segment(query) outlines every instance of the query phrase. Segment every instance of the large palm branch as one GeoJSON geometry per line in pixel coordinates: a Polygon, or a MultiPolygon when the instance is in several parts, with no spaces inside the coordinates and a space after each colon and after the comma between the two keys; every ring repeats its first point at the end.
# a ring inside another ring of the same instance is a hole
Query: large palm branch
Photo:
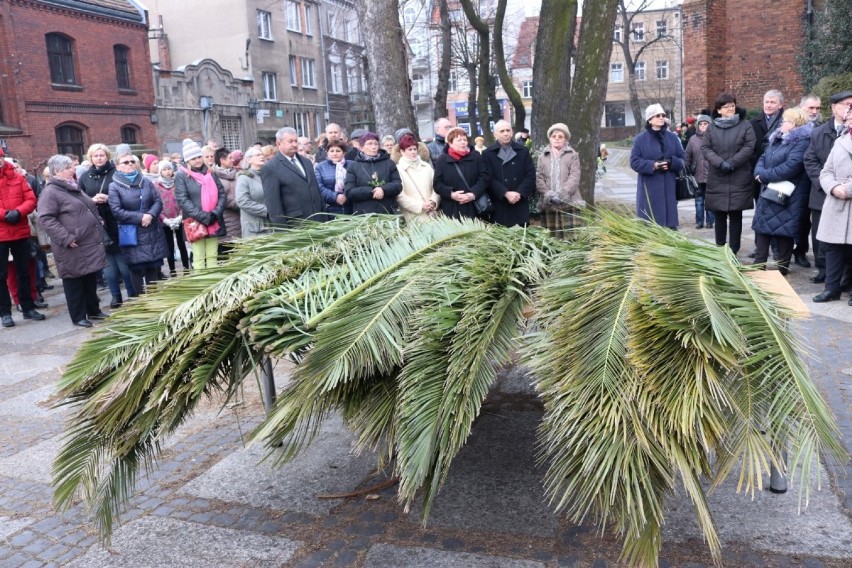
{"type": "Polygon", "coordinates": [[[221,268],[171,282],[117,316],[81,349],[62,380],[61,393],[76,410],[55,467],[56,503],[67,506],[78,492],[95,508],[95,520],[105,537],[133,488],[137,471],[158,456],[158,441],[181,424],[205,395],[233,391],[266,354],[293,357],[299,364],[272,412],[253,434],[283,463],[308,445],[329,413],[340,412],[357,435],[358,448],[376,451],[380,465],[391,463],[400,480],[399,499],[408,507],[422,489],[424,521],[456,454],[465,442],[498,368],[521,343],[525,307],[533,302],[539,331],[525,340],[546,410],[541,429],[542,457],[548,465],[545,483],[555,505],[578,520],[590,513],[604,527],[611,521],[625,534],[625,556],[635,563],[654,564],[659,549],[662,502],[680,478],[691,496],[714,554],[719,548],[700,482],[702,474],[721,480],[742,459],[741,479],[753,492],[769,462],[783,468],[777,454],[788,440],[794,447],[792,466],[806,468],[823,448],[844,459],[831,418],[798,357],[785,312],[742,274],[743,269],[721,248],[692,243],[673,232],[605,214],[568,245],[537,230],[510,229],[445,219],[411,226],[383,217],[345,218],[326,224],[308,224],[243,244],[221,268]]]}

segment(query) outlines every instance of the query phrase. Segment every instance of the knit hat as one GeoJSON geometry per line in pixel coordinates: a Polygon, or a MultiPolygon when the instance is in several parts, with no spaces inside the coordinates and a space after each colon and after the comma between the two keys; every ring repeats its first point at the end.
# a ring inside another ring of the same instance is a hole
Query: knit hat
{"type": "Polygon", "coordinates": [[[547,135],[548,139],[554,131],[562,131],[565,135],[566,139],[570,139],[570,132],[566,124],[562,123],[556,123],[547,129],[547,135]]]}
{"type": "Polygon", "coordinates": [[[401,128],[395,131],[394,137],[398,144],[399,143],[400,143],[402,136],[406,134],[413,134],[411,130],[407,128],[401,128]]]}
{"type": "Polygon", "coordinates": [[[694,117],[689,117],[686,119],[686,123],[690,125],[695,124],[696,122],[696,118],[694,117]]]}
{"type": "Polygon", "coordinates": [[[356,129],[352,131],[350,140],[351,139],[358,139],[363,135],[368,132],[366,129],[360,128],[356,128],[356,129]]]}
{"type": "Polygon", "coordinates": [[[369,131],[362,134],[359,138],[359,143],[362,147],[367,141],[372,140],[379,142],[379,138],[377,134],[369,131]]]}
{"type": "Polygon", "coordinates": [[[133,154],[130,145],[125,143],[124,143],[117,145],[115,151],[112,156],[114,160],[120,156],[133,154]]]}
{"type": "Polygon", "coordinates": [[[150,167],[152,163],[157,162],[159,161],[158,157],[152,154],[147,154],[143,162],[144,170],[146,171],[150,171],[150,167]]]}
{"type": "Polygon", "coordinates": [[[161,172],[165,169],[169,169],[173,171],[175,170],[174,164],[169,160],[168,159],[164,159],[158,163],[158,171],[161,172]]]}
{"type": "Polygon", "coordinates": [[[415,137],[409,131],[400,137],[399,144],[400,150],[404,151],[408,148],[413,146],[417,147],[418,143],[415,137]]]}
{"type": "Polygon", "coordinates": [[[202,156],[202,149],[196,142],[188,138],[183,140],[182,145],[183,145],[182,152],[184,160],[188,162],[193,159],[202,156]]]}
{"type": "Polygon", "coordinates": [[[712,123],[712,120],[710,116],[704,114],[700,114],[695,117],[695,120],[696,124],[700,124],[702,122],[712,123]]]}
{"type": "Polygon", "coordinates": [[[646,109],[644,114],[646,122],[655,116],[659,114],[666,114],[664,108],[658,103],[654,103],[656,104],[649,105],[646,109]]]}
{"type": "Polygon", "coordinates": [[[241,150],[234,150],[228,155],[235,167],[239,168],[243,160],[244,155],[241,150]]]}

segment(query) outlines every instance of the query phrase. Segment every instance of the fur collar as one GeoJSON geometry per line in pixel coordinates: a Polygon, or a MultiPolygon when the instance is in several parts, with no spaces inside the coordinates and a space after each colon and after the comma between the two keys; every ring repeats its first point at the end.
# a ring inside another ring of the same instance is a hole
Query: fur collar
{"type": "Polygon", "coordinates": [[[810,121],[805,124],[789,131],[786,135],[782,133],[780,129],[776,129],[770,134],[769,141],[770,145],[774,143],[780,138],[782,144],[793,144],[802,138],[806,138],[810,139],[810,137],[814,127],[810,121]]]}

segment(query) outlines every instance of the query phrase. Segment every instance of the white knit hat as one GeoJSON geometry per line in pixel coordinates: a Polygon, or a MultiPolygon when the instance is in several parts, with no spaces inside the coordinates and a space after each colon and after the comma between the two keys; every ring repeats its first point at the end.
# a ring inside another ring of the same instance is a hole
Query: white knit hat
{"type": "Polygon", "coordinates": [[[163,169],[170,169],[174,171],[175,167],[173,163],[170,160],[166,159],[165,160],[161,160],[158,164],[158,171],[162,172],[163,169]]]}
{"type": "Polygon", "coordinates": [[[646,108],[645,113],[645,120],[646,122],[658,114],[665,114],[665,111],[660,103],[656,103],[651,105],[646,108]]]}
{"type": "Polygon", "coordinates": [[[203,155],[201,147],[197,143],[191,139],[188,138],[183,140],[183,147],[182,152],[184,160],[187,162],[197,157],[201,157],[203,155]]]}

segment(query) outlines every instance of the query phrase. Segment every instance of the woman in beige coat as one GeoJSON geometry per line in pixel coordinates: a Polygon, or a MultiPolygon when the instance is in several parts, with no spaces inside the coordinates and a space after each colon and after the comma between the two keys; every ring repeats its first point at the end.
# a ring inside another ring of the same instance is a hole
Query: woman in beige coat
{"type": "Polygon", "coordinates": [[[549,128],[547,133],[550,144],[542,153],[539,159],[536,172],[536,188],[539,195],[539,208],[542,212],[544,226],[556,237],[564,239],[564,231],[574,227],[573,208],[585,205],[579,192],[580,172],[579,155],[569,146],[570,132],[564,123],[556,123],[549,128]]]}
{"type": "Polygon", "coordinates": [[[434,171],[432,167],[420,157],[418,150],[418,142],[412,134],[407,133],[400,137],[399,146],[401,150],[401,154],[397,167],[399,171],[402,183],[402,191],[397,197],[397,203],[408,223],[416,219],[427,219],[433,217],[437,214],[440,198],[433,188],[434,171]]]}

